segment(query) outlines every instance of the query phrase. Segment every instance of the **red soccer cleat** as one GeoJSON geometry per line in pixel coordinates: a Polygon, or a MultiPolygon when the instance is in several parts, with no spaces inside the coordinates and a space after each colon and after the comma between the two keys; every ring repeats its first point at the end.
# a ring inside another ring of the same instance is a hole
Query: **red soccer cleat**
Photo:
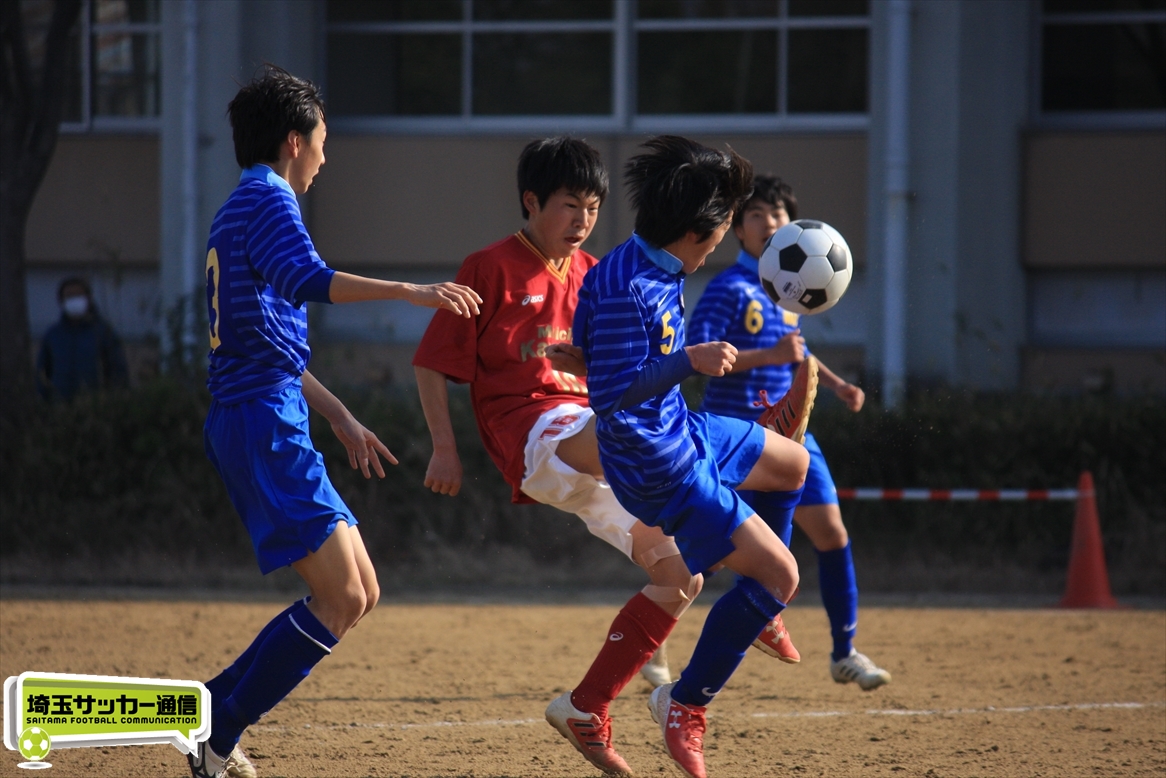
{"type": "Polygon", "coordinates": [[[632,770],[611,745],[611,718],[607,717],[601,720],[596,714],[591,714],[578,710],[571,701],[571,692],[567,691],[551,702],[545,713],[546,720],[568,740],[589,762],[609,776],[632,776],[632,770]]]}
{"type": "Polygon", "coordinates": [[[800,662],[800,654],[794,645],[779,613],[764,629],[752,645],[769,655],[777,658],[786,663],[795,664],[800,662]]]}
{"type": "Polygon", "coordinates": [[[690,778],[707,778],[703,754],[703,737],[706,730],[705,707],[683,705],[670,699],[675,682],[656,688],[650,696],[649,707],[653,720],[660,725],[668,753],[676,765],[690,778]]]}
{"type": "Polygon", "coordinates": [[[766,407],[756,422],[799,444],[804,444],[804,437],[815,400],[818,386],[818,365],[814,356],[808,356],[797,368],[790,388],[784,396],[774,404],[769,403],[767,393],[761,390],[761,399],[753,404],[766,407]]]}

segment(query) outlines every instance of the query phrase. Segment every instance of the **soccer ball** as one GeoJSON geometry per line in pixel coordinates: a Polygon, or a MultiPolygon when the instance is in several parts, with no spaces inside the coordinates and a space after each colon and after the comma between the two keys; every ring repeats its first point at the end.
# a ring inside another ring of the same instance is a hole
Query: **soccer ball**
{"type": "Polygon", "coordinates": [[[26,728],[21,734],[19,740],[19,752],[24,758],[35,761],[42,761],[48,754],[51,748],[49,734],[37,726],[26,728]]]}
{"type": "Polygon", "coordinates": [[[829,225],[819,221],[800,219],[784,226],[771,237],[759,259],[759,273],[761,284],[770,298],[783,308],[802,315],[821,313],[833,307],[846,291],[853,275],[853,259],[847,244],[839,232],[829,225]]]}

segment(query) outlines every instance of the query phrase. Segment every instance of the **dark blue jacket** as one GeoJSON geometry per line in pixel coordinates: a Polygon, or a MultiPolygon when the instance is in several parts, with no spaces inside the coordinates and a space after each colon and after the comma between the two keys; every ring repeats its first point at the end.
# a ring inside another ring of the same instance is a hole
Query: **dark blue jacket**
{"type": "Polygon", "coordinates": [[[111,386],[126,383],[128,371],[122,344],[114,330],[98,316],[90,314],[78,320],[62,315],[61,320],[50,328],[43,338],[37,360],[37,376],[38,390],[44,397],[70,399],[81,389],[92,391],[111,386]]]}

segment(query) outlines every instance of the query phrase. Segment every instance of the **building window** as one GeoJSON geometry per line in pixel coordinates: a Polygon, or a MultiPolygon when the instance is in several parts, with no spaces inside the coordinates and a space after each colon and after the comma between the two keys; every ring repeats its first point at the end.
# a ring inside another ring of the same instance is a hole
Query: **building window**
{"type": "Polygon", "coordinates": [[[1040,110],[1045,113],[1124,112],[1161,112],[1166,109],[1166,0],[1042,0],[1041,11],[1040,110]]]}
{"type": "Polygon", "coordinates": [[[837,116],[865,127],[868,100],[869,0],[450,0],[326,0],[326,88],[331,116],[343,127],[378,129],[540,129],[544,127],[647,130],[749,123],[759,129],[777,129],[790,118],[837,124],[837,116]]]}
{"type": "MultiPolygon", "coordinates": [[[[156,128],[160,110],[161,68],[161,29],[159,0],[85,0],[72,36],[65,89],[62,129],[72,131],[156,128]]],[[[52,0],[21,0],[31,65],[38,71],[43,67],[45,40],[55,4],[52,0]]]]}

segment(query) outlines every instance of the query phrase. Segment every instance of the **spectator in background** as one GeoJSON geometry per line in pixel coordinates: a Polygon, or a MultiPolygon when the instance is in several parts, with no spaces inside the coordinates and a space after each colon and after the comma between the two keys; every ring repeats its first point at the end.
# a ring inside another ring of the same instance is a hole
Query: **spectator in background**
{"type": "Polygon", "coordinates": [[[63,280],[58,289],[58,299],[62,312],[60,320],[49,329],[43,338],[36,365],[38,390],[45,398],[70,400],[81,390],[95,391],[107,387],[126,384],[128,375],[127,365],[121,342],[115,331],[97,312],[88,282],[76,277],[63,280]]]}

